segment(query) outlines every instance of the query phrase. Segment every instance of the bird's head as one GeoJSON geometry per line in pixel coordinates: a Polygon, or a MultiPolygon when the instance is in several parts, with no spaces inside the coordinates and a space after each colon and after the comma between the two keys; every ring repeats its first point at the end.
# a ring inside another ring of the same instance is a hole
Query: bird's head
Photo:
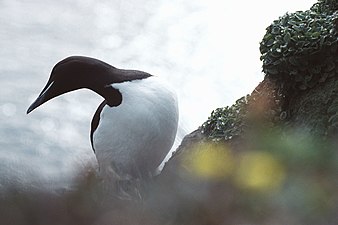
{"type": "Polygon", "coordinates": [[[39,106],[53,98],[68,92],[83,88],[91,89],[106,99],[109,106],[116,106],[120,104],[122,100],[122,95],[118,90],[113,88],[110,84],[122,82],[135,79],[142,79],[151,75],[140,71],[126,70],[120,70],[100,60],[88,57],[80,56],[71,56],[57,63],[52,70],[49,80],[37,98],[30,106],[27,111],[27,115],[29,113],[39,106]]]}

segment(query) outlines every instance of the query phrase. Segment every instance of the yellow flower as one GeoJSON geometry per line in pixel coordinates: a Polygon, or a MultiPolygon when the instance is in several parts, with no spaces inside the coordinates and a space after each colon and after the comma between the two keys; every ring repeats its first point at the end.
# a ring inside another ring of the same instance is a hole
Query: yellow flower
{"type": "Polygon", "coordinates": [[[206,180],[221,180],[227,177],[232,173],[234,166],[234,162],[233,157],[227,146],[219,144],[207,143],[199,143],[183,157],[183,163],[184,167],[188,170],[191,175],[196,178],[200,178],[206,180]]]}
{"type": "Polygon", "coordinates": [[[272,155],[268,153],[264,152],[254,151],[244,153],[240,156],[238,167],[234,176],[235,182],[240,188],[253,190],[258,191],[271,191],[275,190],[282,185],[285,178],[285,171],[281,163],[272,155]]]}

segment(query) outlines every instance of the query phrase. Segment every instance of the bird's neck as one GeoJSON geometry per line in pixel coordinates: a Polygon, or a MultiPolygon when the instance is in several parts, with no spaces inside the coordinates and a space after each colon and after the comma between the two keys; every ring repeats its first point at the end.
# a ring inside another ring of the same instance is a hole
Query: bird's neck
{"type": "Polygon", "coordinates": [[[94,91],[100,95],[106,100],[108,105],[111,107],[117,106],[121,104],[122,102],[122,95],[119,90],[116,89],[109,85],[108,85],[104,87],[94,91]]]}
{"type": "MultiPolygon", "coordinates": [[[[122,70],[111,66],[110,68],[100,71],[101,72],[95,75],[100,77],[100,79],[95,78],[88,84],[89,88],[107,100],[107,104],[112,107],[113,106],[117,106],[121,104],[122,100],[122,95],[118,89],[112,87],[111,85],[117,83],[122,83],[130,81],[137,80],[145,79],[151,76],[150,74],[141,71],[133,70],[122,70]]],[[[90,78],[93,79],[93,77],[90,78]]]]}

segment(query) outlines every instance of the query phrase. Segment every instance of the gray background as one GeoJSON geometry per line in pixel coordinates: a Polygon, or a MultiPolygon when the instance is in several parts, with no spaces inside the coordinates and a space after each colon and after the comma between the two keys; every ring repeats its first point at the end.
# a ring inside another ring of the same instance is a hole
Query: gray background
{"type": "Polygon", "coordinates": [[[0,105],[0,188],[9,184],[17,183],[26,187],[61,187],[67,185],[74,172],[96,164],[95,158],[90,146],[89,137],[90,120],[101,100],[99,96],[86,90],[73,92],[53,100],[27,116],[25,112],[44,86],[55,63],[70,55],[86,55],[101,59],[117,67],[143,70],[161,76],[176,88],[180,103],[181,117],[179,139],[185,134],[197,128],[205,120],[214,108],[232,104],[235,100],[251,91],[263,77],[259,57],[259,43],[268,25],[285,12],[306,9],[312,5],[314,1],[307,0],[294,2],[293,0],[273,1],[262,0],[245,2],[232,0],[222,1],[212,0],[204,1],[174,0],[170,1],[148,0],[76,0],[70,1],[34,0],[28,1],[0,0],[0,80],[1,84],[0,105]]]}

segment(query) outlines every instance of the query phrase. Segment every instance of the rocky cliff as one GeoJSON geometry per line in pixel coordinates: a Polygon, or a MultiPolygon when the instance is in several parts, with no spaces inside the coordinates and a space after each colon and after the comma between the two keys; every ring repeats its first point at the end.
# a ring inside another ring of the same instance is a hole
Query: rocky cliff
{"type": "Polygon", "coordinates": [[[250,94],[236,101],[234,105],[214,110],[208,120],[195,131],[185,137],[181,145],[165,167],[159,179],[163,190],[163,182],[171,203],[168,207],[177,209],[171,216],[177,216],[183,224],[226,224],[334,224],[338,222],[337,212],[338,188],[337,178],[338,170],[337,132],[338,124],[338,56],[337,52],[338,30],[338,1],[328,0],[320,0],[308,10],[288,13],[276,20],[268,27],[260,45],[261,57],[265,78],[250,94]]]}

